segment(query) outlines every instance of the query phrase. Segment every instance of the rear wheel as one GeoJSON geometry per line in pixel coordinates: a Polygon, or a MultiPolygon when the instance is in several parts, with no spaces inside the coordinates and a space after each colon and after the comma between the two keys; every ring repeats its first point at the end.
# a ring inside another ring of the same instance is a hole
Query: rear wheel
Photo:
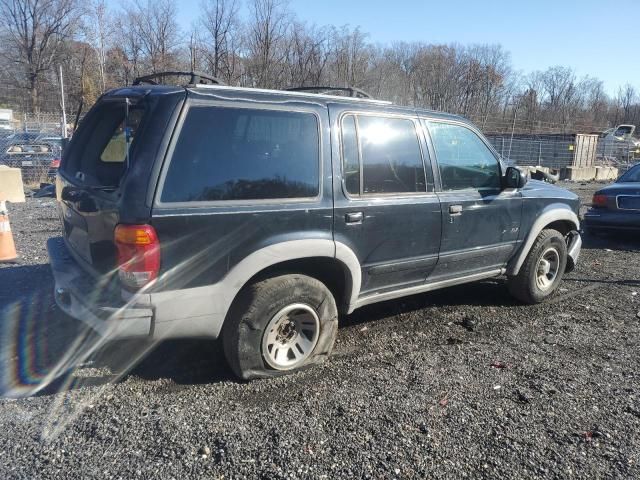
{"type": "Polygon", "coordinates": [[[225,355],[235,374],[244,379],[262,378],[290,373],[324,361],[331,352],[337,331],[338,313],[334,297],[323,283],[313,278],[299,274],[290,274],[266,279],[247,286],[240,292],[223,327],[223,339],[225,355]]]}
{"type": "Polygon", "coordinates": [[[508,279],[508,287],[511,294],[516,298],[526,303],[532,304],[541,302],[555,292],[565,272],[567,261],[567,246],[561,233],[552,229],[545,229],[539,235],[530,250],[518,274],[508,279]]]}

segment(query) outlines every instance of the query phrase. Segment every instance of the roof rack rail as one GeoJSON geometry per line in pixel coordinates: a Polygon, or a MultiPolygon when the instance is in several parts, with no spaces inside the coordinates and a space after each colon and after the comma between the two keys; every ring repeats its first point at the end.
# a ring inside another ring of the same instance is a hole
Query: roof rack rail
{"type": "Polygon", "coordinates": [[[191,71],[166,71],[151,74],[139,77],[136,78],[133,83],[134,86],[142,84],[158,85],[160,83],[156,80],[161,79],[160,84],[164,77],[171,76],[175,77],[180,76],[186,76],[191,77],[187,86],[196,86],[200,84],[219,85],[226,85],[224,82],[216,77],[199,72],[191,71]]]}
{"type": "Polygon", "coordinates": [[[371,95],[360,89],[352,87],[345,87],[323,86],[311,86],[307,87],[295,87],[284,89],[287,91],[302,92],[306,92],[322,94],[335,91],[339,91],[347,93],[349,97],[356,98],[372,99],[371,95]]]}

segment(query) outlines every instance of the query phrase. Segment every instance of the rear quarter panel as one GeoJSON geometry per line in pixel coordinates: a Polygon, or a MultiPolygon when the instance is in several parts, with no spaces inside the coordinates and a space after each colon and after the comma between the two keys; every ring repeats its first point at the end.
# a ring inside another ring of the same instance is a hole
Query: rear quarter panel
{"type": "MultiPolygon", "coordinates": [[[[293,240],[310,239],[333,240],[332,228],[333,224],[332,213],[333,207],[328,113],[326,107],[314,103],[284,102],[261,102],[261,106],[279,108],[293,108],[315,113],[318,119],[320,146],[320,192],[317,198],[309,200],[260,200],[249,204],[230,201],[222,201],[172,204],[160,202],[159,187],[155,196],[151,222],[157,231],[161,246],[161,277],[154,290],[169,290],[200,287],[217,283],[235,266],[250,254],[270,245],[293,240]]],[[[242,104],[243,99],[234,98],[227,104],[219,98],[211,99],[211,106],[235,107],[242,104]]],[[[163,168],[163,173],[168,167],[168,157],[163,168]]],[[[207,99],[198,98],[199,105],[207,99]]],[[[245,106],[256,107],[249,103],[245,106]]]]}

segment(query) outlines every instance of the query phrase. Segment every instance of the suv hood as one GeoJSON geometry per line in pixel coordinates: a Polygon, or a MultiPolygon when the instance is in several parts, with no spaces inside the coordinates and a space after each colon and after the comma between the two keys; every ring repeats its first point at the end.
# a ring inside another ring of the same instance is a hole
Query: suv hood
{"type": "Polygon", "coordinates": [[[571,200],[578,200],[578,195],[564,188],[538,180],[529,180],[522,191],[524,197],[540,197],[559,198],[571,200]]]}
{"type": "Polygon", "coordinates": [[[532,201],[532,202],[546,205],[552,203],[563,203],[570,207],[573,212],[579,216],[580,204],[580,200],[578,195],[568,190],[542,181],[534,180],[529,180],[526,185],[521,191],[523,199],[532,201]]]}

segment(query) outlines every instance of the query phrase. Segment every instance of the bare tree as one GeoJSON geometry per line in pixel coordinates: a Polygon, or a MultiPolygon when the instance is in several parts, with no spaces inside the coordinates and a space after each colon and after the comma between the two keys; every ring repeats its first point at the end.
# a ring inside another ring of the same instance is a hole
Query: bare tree
{"type": "Polygon", "coordinates": [[[468,116],[487,131],[555,132],[584,130],[590,131],[608,124],[640,122],[640,101],[636,85],[626,85],[612,98],[607,97],[602,81],[592,77],[578,78],[575,71],[565,65],[527,74],[512,70],[510,54],[499,45],[469,45],[405,42],[388,45],[375,44],[361,28],[312,25],[299,21],[289,9],[288,0],[249,0],[246,17],[239,0],[200,0],[200,13],[188,36],[183,35],[176,21],[177,0],[133,0],[114,10],[107,0],[89,0],[80,7],[75,6],[78,0],[0,0],[0,49],[7,68],[0,69],[0,103],[27,105],[31,110],[56,108],[57,94],[56,74],[51,67],[59,63],[63,66],[71,102],[83,99],[88,105],[109,86],[126,84],[147,71],[157,72],[181,67],[206,70],[233,85],[274,88],[288,86],[328,84],[361,87],[378,97],[396,103],[447,111],[468,116]],[[84,21],[77,22],[81,13],[84,21]]]}
{"type": "Polygon", "coordinates": [[[176,5],[173,0],[147,0],[144,4],[139,0],[125,8],[126,17],[123,29],[130,44],[130,48],[140,54],[146,67],[155,73],[167,70],[175,66],[178,62],[176,53],[181,41],[181,33],[177,21],[176,5]]]}
{"type": "Polygon", "coordinates": [[[254,0],[250,7],[251,19],[247,29],[247,47],[249,59],[249,69],[254,86],[271,88],[282,86],[282,73],[285,69],[284,63],[286,55],[285,47],[287,31],[290,24],[290,16],[287,3],[282,0],[254,0]]]}
{"type": "Polygon", "coordinates": [[[609,103],[609,99],[604,91],[603,82],[593,77],[586,76],[579,82],[578,87],[582,93],[583,101],[581,120],[586,124],[601,125],[605,125],[609,103]]]}
{"type": "Polygon", "coordinates": [[[626,86],[619,88],[616,100],[618,106],[622,114],[621,121],[627,123],[635,121],[634,115],[637,105],[638,100],[635,88],[629,84],[624,85],[626,86]]]}
{"type": "Polygon", "coordinates": [[[366,78],[370,63],[372,53],[370,45],[367,44],[366,39],[368,35],[362,32],[358,26],[352,32],[346,25],[339,29],[333,28],[330,39],[331,61],[331,66],[332,76],[336,83],[341,86],[366,87],[366,78]]]}
{"type": "Polygon", "coordinates": [[[567,67],[556,66],[548,68],[542,75],[542,81],[545,93],[546,106],[549,114],[548,119],[554,122],[566,124],[567,114],[577,102],[576,77],[574,71],[567,67]]]}
{"type": "Polygon", "coordinates": [[[327,47],[327,43],[328,37],[325,29],[320,29],[314,26],[308,27],[305,23],[294,22],[288,37],[286,52],[286,59],[288,84],[294,86],[320,85],[322,80],[328,60],[329,54],[327,47]]]}
{"type": "Polygon", "coordinates": [[[240,28],[239,13],[240,2],[236,0],[203,0],[201,4],[202,15],[200,24],[204,31],[203,45],[209,71],[216,77],[221,77],[230,82],[233,75],[233,62],[231,57],[236,54],[234,47],[238,46],[239,26],[240,28]]]}
{"type": "Polygon", "coordinates": [[[99,71],[100,81],[100,91],[104,92],[107,86],[106,75],[106,67],[108,50],[111,44],[113,33],[113,24],[105,0],[92,0],[87,4],[84,20],[83,30],[88,44],[92,47],[96,58],[99,71]]]}
{"type": "Polygon", "coordinates": [[[23,88],[28,89],[30,100],[30,109],[35,112],[39,111],[39,83],[45,73],[49,71],[64,41],[70,37],[78,21],[78,10],[75,0],[0,0],[0,32],[3,44],[3,55],[10,66],[17,69],[20,75],[14,80],[23,88]]]}

